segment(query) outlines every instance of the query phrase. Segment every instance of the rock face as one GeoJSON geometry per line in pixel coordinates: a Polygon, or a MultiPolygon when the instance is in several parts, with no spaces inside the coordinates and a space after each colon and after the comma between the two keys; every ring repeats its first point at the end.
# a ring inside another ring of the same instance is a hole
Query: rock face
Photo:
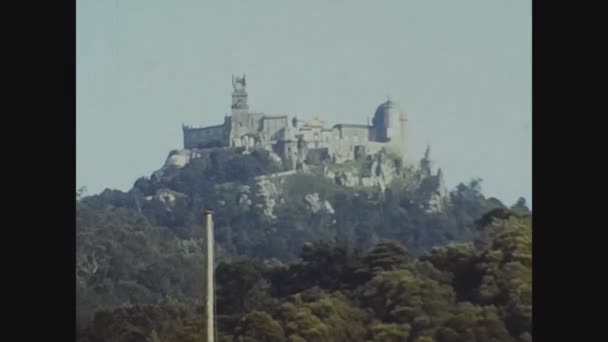
{"type": "Polygon", "coordinates": [[[251,187],[248,185],[243,185],[238,188],[239,194],[237,199],[239,207],[243,209],[252,207],[253,202],[251,198],[251,187]]]}
{"type": "Polygon", "coordinates": [[[375,187],[384,192],[388,184],[401,174],[401,163],[381,150],[380,152],[370,155],[364,160],[349,167],[334,168],[332,164],[323,166],[323,173],[324,177],[334,180],[339,185],[351,187],[361,186],[362,187],[375,187]]]}
{"type": "Polygon", "coordinates": [[[151,201],[155,199],[159,201],[165,205],[166,210],[171,210],[173,209],[178,198],[185,198],[187,195],[166,188],[162,188],[157,191],[155,195],[145,197],[146,201],[151,201]]]}
{"type": "Polygon", "coordinates": [[[427,147],[424,157],[421,159],[417,176],[412,185],[415,187],[421,196],[422,200],[422,206],[427,213],[435,213],[443,211],[448,202],[449,198],[447,188],[445,184],[441,168],[438,169],[436,173],[433,170],[433,163],[430,157],[430,147],[427,147]]]}
{"type": "Polygon", "coordinates": [[[310,208],[313,213],[326,212],[330,214],[334,214],[335,212],[329,201],[325,200],[326,201],[321,201],[318,193],[309,194],[305,195],[304,200],[308,204],[310,208]]]}
{"type": "Polygon", "coordinates": [[[157,181],[161,180],[164,177],[168,174],[170,170],[174,170],[183,168],[195,158],[201,158],[202,156],[200,152],[196,150],[183,149],[181,150],[174,150],[170,152],[163,166],[158,170],[153,173],[151,178],[157,181]]]}
{"type": "Polygon", "coordinates": [[[276,184],[270,180],[266,179],[261,179],[256,182],[256,190],[254,195],[256,204],[254,205],[258,208],[263,211],[264,215],[272,219],[275,219],[274,209],[277,203],[277,200],[281,193],[278,188],[276,184]]]}
{"type": "Polygon", "coordinates": [[[280,156],[275,153],[271,151],[269,151],[269,155],[270,159],[277,163],[282,163],[282,158],[281,160],[280,156]]]}
{"type": "Polygon", "coordinates": [[[327,176],[331,179],[335,179],[333,180],[339,185],[350,187],[354,187],[359,185],[360,184],[360,180],[359,179],[353,172],[349,171],[343,171],[334,173],[330,171],[327,176]]]}
{"type": "Polygon", "coordinates": [[[381,191],[385,191],[387,185],[393,180],[395,176],[399,171],[396,166],[394,161],[388,158],[384,154],[376,154],[368,172],[371,175],[368,177],[362,177],[361,180],[362,185],[368,187],[378,187],[381,191]]]}
{"type": "MultiPolygon", "coordinates": [[[[276,219],[276,208],[278,204],[284,202],[283,187],[286,177],[296,173],[294,170],[265,176],[257,177],[253,186],[245,185],[239,186],[237,200],[238,205],[243,209],[250,209],[259,210],[265,216],[270,219],[276,219]]],[[[331,215],[335,214],[335,210],[329,201],[321,199],[318,193],[312,193],[304,196],[303,199],[308,206],[312,213],[326,213],[331,215]]]]}
{"type": "Polygon", "coordinates": [[[236,204],[243,210],[259,210],[265,216],[271,219],[276,219],[275,207],[282,199],[282,187],[285,177],[295,173],[295,171],[289,171],[256,177],[251,185],[227,185],[229,184],[219,185],[216,191],[226,193],[236,191],[236,204]]]}
{"type": "Polygon", "coordinates": [[[165,163],[165,167],[172,167],[181,168],[188,164],[193,156],[192,155],[193,153],[189,150],[184,149],[177,151],[173,151],[168,157],[165,163]]]}

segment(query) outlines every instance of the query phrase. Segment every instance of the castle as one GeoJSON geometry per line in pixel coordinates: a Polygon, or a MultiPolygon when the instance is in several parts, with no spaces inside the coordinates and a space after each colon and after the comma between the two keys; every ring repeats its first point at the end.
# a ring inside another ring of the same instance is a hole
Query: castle
{"type": "Polygon", "coordinates": [[[332,127],[325,127],[323,122],[317,119],[306,121],[300,120],[297,116],[283,115],[272,115],[262,112],[249,111],[245,74],[243,77],[233,77],[232,82],[233,89],[232,98],[231,115],[225,115],[224,124],[200,128],[183,125],[184,149],[202,149],[220,147],[242,148],[246,150],[254,148],[262,148],[274,152],[291,168],[295,169],[309,158],[314,158],[339,163],[356,159],[361,156],[373,154],[383,149],[391,152],[405,159],[407,143],[407,119],[396,103],[388,100],[380,105],[375,112],[371,124],[337,124],[332,127]]]}

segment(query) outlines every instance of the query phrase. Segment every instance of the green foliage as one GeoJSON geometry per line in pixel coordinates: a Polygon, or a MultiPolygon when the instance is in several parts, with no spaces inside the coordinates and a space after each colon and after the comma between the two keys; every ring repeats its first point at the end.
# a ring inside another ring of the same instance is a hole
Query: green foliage
{"type": "Polygon", "coordinates": [[[315,287],[331,291],[346,290],[352,289],[362,284],[369,278],[367,270],[362,258],[358,251],[351,248],[347,242],[333,242],[324,241],[303,246],[301,261],[293,264],[289,268],[277,269],[272,273],[273,284],[277,285],[273,288],[275,295],[283,296],[303,291],[315,287]]]}
{"type": "MultiPolygon", "coordinates": [[[[417,341],[504,341],[531,340],[531,217],[510,217],[496,220],[486,227],[488,241],[485,249],[475,249],[472,244],[456,244],[435,248],[418,259],[395,241],[382,241],[365,254],[361,254],[343,242],[318,242],[304,247],[299,260],[288,265],[271,266],[252,260],[242,260],[220,264],[217,269],[220,340],[231,341],[417,341]]],[[[99,310],[91,322],[80,329],[79,341],[128,341],[132,340],[191,341],[202,338],[203,311],[194,312],[192,304],[182,304],[181,300],[145,305],[129,305],[99,310]]],[[[163,283],[161,278],[154,280],[153,274],[127,282],[121,279],[106,280],[107,291],[120,293],[156,292],[186,285],[178,283],[163,283]]],[[[182,253],[198,254],[198,245],[182,246],[182,253]]],[[[169,268],[179,268],[184,259],[159,271],[171,277],[169,268]]],[[[161,265],[166,262],[167,258],[159,258],[161,265]]]]}
{"type": "Polygon", "coordinates": [[[244,316],[244,317],[236,329],[236,334],[234,340],[236,342],[282,342],[286,340],[285,337],[284,332],[280,324],[265,312],[254,311],[244,316]]]}
{"type": "Polygon", "coordinates": [[[255,151],[245,156],[232,150],[219,149],[192,161],[182,168],[164,170],[162,175],[139,179],[128,193],[110,190],[82,199],[82,203],[97,211],[112,208],[127,208],[145,216],[152,225],[167,227],[180,239],[202,239],[201,223],[202,219],[201,208],[207,207],[216,208],[217,240],[223,253],[228,257],[243,256],[263,258],[276,258],[283,261],[293,260],[304,244],[312,241],[337,239],[347,241],[360,250],[367,250],[383,239],[397,240],[415,255],[420,255],[430,248],[451,242],[469,240],[477,233],[474,220],[486,211],[503,205],[492,199],[485,199],[480,191],[480,183],[477,179],[467,185],[461,184],[450,195],[451,201],[443,212],[431,213],[422,201],[432,195],[432,189],[425,190],[424,184],[414,190],[404,182],[397,182],[385,193],[369,190],[356,190],[339,186],[329,179],[313,175],[297,174],[284,178],[284,182],[277,182],[281,198],[274,198],[276,219],[267,218],[257,202],[248,206],[243,204],[239,186],[246,185],[252,188],[249,199],[256,201],[254,176],[280,170],[280,166],[270,159],[267,151],[255,151]],[[335,210],[332,214],[325,212],[313,213],[304,198],[307,194],[318,193],[321,201],[327,200],[335,210]],[[176,199],[170,203],[161,197],[161,193],[169,193],[176,199]]]}
{"type": "Polygon", "coordinates": [[[277,318],[281,321],[290,340],[320,341],[362,341],[366,331],[363,325],[366,319],[366,313],[362,310],[353,306],[345,297],[339,294],[329,295],[321,291],[314,291],[303,293],[290,298],[287,302],[278,308],[277,318]]]}
{"type": "Polygon", "coordinates": [[[451,317],[447,320],[437,332],[437,340],[441,342],[464,341],[516,341],[509,333],[504,323],[500,317],[498,310],[493,306],[479,307],[467,302],[463,302],[458,304],[451,313],[451,317]]]}
{"type": "Polygon", "coordinates": [[[475,287],[480,281],[481,275],[475,266],[477,261],[477,257],[474,247],[472,243],[453,243],[446,246],[432,248],[427,255],[422,256],[421,260],[430,262],[436,269],[449,274],[451,284],[455,291],[459,300],[471,300],[473,295],[472,293],[475,287]]]}
{"type": "Polygon", "coordinates": [[[482,279],[477,294],[479,301],[483,303],[496,303],[502,307],[502,313],[510,330],[517,335],[531,330],[532,310],[532,225],[530,216],[520,217],[511,216],[505,220],[498,220],[486,227],[488,242],[489,247],[481,255],[477,266],[482,275],[482,279]]]}
{"type": "Polygon", "coordinates": [[[83,203],[77,211],[76,251],[77,301],[79,309],[79,322],[83,323],[90,319],[95,309],[115,307],[124,303],[152,304],[165,296],[172,296],[186,302],[195,303],[202,282],[200,267],[201,251],[196,242],[179,240],[167,228],[152,226],[146,218],[130,209],[120,208],[106,208],[102,210],[95,210],[83,203]]]}
{"type": "MultiPolygon", "coordinates": [[[[246,155],[220,149],[181,168],[164,170],[164,174],[138,180],[130,192],[107,190],[98,195],[85,197],[77,191],[77,229],[76,282],[78,341],[202,341],[204,316],[199,307],[203,301],[202,207],[216,208],[216,251],[220,262],[216,270],[218,341],[530,341],[532,325],[532,240],[531,215],[523,198],[509,209],[496,200],[482,196],[478,179],[453,190],[443,212],[429,212],[423,203],[435,186],[427,182],[413,190],[406,182],[394,182],[387,192],[346,188],[322,177],[295,175],[275,184],[281,188],[281,197],[276,199],[275,219],[267,218],[259,207],[243,205],[239,186],[255,187],[255,176],[281,170],[263,150],[246,155]],[[317,192],[321,201],[330,201],[335,213],[312,212],[303,196],[317,192]],[[170,202],[161,198],[162,193],[171,193],[176,199],[170,202]]],[[[410,170],[411,179],[420,176],[410,170]]]]}
{"type": "Polygon", "coordinates": [[[389,240],[384,240],[377,244],[369,253],[365,259],[372,273],[376,274],[383,271],[388,271],[401,269],[414,260],[413,256],[397,241],[389,240]]]}
{"type": "Polygon", "coordinates": [[[386,322],[410,323],[415,328],[424,328],[432,321],[441,320],[454,301],[454,291],[449,287],[414,271],[400,270],[380,272],[362,289],[362,300],[367,306],[373,309],[377,317],[386,322]]]}
{"type": "Polygon", "coordinates": [[[230,263],[222,263],[218,266],[216,271],[218,312],[220,314],[236,314],[241,315],[256,309],[263,309],[272,304],[270,299],[266,293],[268,289],[264,277],[267,271],[266,266],[258,262],[246,260],[230,263]],[[252,295],[257,291],[257,296],[252,295]]]}
{"type": "Polygon", "coordinates": [[[410,324],[399,324],[391,323],[387,324],[383,323],[377,323],[373,325],[372,324],[371,328],[373,340],[379,342],[398,342],[407,341],[410,334],[411,328],[410,324]]]}
{"type": "Polygon", "coordinates": [[[92,342],[111,341],[123,342],[132,341],[152,341],[157,340],[169,342],[176,342],[180,341],[189,342],[201,341],[205,332],[201,323],[201,317],[187,306],[173,301],[167,301],[159,305],[146,305],[124,306],[111,310],[99,311],[90,325],[82,334],[79,339],[92,342]]]}

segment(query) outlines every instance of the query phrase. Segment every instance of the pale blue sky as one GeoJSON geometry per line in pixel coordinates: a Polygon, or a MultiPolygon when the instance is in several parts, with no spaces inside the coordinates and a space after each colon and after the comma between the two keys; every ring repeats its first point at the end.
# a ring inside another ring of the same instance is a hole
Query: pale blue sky
{"type": "Polygon", "coordinates": [[[138,177],[148,176],[162,165],[170,149],[182,148],[181,124],[218,124],[229,111],[232,74],[247,73],[250,109],[275,113],[295,113],[308,118],[319,116],[330,124],[341,122],[364,123],[387,95],[400,104],[409,117],[412,158],[419,159],[427,144],[431,144],[432,156],[443,169],[448,187],[481,176],[484,193],[512,204],[520,195],[531,201],[531,6],[530,0],[403,0],[399,1],[261,0],[257,1],[149,0],[77,0],[77,186],[87,186],[89,195],[110,187],[127,191],[138,177]]]}

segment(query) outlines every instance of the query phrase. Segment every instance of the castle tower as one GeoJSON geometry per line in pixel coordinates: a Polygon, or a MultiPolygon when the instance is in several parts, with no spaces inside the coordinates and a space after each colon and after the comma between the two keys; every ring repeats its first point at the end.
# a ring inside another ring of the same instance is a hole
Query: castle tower
{"type": "Polygon", "coordinates": [[[377,109],[372,120],[372,137],[374,141],[383,142],[388,143],[392,150],[396,152],[405,159],[407,148],[407,119],[397,104],[389,99],[380,105],[377,109]]]}
{"type": "Polygon", "coordinates": [[[246,89],[246,76],[244,75],[241,77],[232,76],[232,84],[233,88],[232,99],[232,104],[231,108],[232,112],[230,135],[230,146],[235,146],[242,135],[248,133],[248,112],[249,108],[248,103],[248,95],[246,89]]]}
{"type": "Polygon", "coordinates": [[[233,90],[232,97],[232,111],[246,111],[249,109],[247,101],[248,99],[248,95],[246,91],[246,77],[244,74],[243,77],[238,77],[233,76],[232,79],[233,90]]]}

